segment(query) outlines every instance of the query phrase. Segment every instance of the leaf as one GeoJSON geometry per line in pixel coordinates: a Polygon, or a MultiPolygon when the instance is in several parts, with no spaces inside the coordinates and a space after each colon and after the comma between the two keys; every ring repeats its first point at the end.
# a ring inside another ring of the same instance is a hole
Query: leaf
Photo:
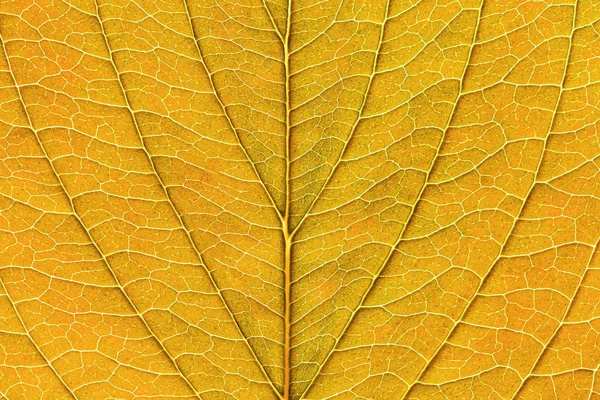
{"type": "Polygon", "coordinates": [[[0,13],[0,397],[10,399],[512,399],[600,399],[600,325],[600,163],[600,7],[595,0],[293,0],[240,0],[1,0],[0,13]]]}

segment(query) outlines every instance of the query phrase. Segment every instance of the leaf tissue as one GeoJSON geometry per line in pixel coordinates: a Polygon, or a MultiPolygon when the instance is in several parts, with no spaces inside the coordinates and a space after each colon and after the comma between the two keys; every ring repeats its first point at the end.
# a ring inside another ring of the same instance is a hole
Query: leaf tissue
{"type": "Polygon", "coordinates": [[[88,399],[319,400],[600,399],[600,3],[596,0],[0,0],[0,398],[34,400],[88,399]]]}

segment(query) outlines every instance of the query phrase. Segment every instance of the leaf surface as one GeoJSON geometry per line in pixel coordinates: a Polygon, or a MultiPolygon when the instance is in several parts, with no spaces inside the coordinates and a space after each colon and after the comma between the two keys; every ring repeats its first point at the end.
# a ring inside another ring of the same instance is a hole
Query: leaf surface
{"type": "Polygon", "coordinates": [[[293,0],[140,0],[0,0],[0,394],[9,399],[146,399],[169,398],[234,399],[522,399],[600,398],[598,338],[600,301],[599,246],[600,6],[593,0],[293,0]]]}

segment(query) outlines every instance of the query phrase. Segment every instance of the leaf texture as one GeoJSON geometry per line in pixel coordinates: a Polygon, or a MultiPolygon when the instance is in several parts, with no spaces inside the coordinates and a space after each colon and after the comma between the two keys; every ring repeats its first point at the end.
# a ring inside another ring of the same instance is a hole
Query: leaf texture
{"type": "Polygon", "coordinates": [[[12,399],[600,399],[600,131],[600,3],[591,0],[0,0],[0,398],[12,399]]]}

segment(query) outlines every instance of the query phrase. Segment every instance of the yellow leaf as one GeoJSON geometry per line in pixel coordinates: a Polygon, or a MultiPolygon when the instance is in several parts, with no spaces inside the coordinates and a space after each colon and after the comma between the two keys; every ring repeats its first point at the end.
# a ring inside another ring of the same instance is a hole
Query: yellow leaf
{"type": "Polygon", "coordinates": [[[600,3],[594,0],[0,0],[0,397],[10,399],[499,399],[600,399],[600,139],[600,3]]]}

